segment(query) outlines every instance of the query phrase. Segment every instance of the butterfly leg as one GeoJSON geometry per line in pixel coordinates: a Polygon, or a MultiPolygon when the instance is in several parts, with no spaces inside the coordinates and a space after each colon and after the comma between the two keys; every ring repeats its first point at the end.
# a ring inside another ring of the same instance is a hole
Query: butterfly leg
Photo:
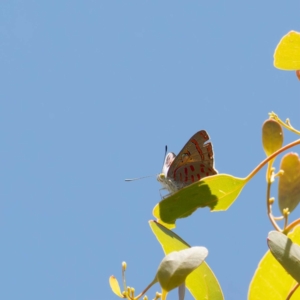
{"type": "Polygon", "coordinates": [[[160,188],[159,191],[161,199],[162,200],[172,195],[173,193],[174,192],[170,192],[165,195],[162,195],[161,192],[163,190],[169,190],[166,188],[160,188]]]}

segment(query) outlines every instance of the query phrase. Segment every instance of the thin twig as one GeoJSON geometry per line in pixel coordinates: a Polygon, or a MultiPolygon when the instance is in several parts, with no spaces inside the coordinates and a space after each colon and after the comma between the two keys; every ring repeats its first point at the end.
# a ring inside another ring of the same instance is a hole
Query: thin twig
{"type": "Polygon", "coordinates": [[[273,112],[269,113],[270,118],[275,120],[284,127],[289,130],[298,135],[300,135],[300,131],[296,130],[291,124],[289,119],[286,120],[286,122],[283,122],[278,116],[278,115],[273,112]]]}
{"type": "Polygon", "coordinates": [[[258,173],[265,165],[275,157],[281,153],[295,146],[300,144],[300,139],[288,144],[276,151],[272,154],[269,156],[256,167],[245,179],[247,181],[248,181],[258,173]]]}
{"type": "Polygon", "coordinates": [[[297,283],[289,293],[287,298],[286,299],[286,300],[290,300],[292,296],[299,286],[299,283],[297,283]]]}

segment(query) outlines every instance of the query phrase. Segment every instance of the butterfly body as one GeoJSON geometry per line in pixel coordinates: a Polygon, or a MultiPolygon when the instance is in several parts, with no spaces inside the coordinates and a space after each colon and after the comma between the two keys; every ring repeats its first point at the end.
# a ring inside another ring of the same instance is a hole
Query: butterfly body
{"type": "Polygon", "coordinates": [[[209,137],[206,131],[202,130],[192,136],[177,156],[173,152],[167,153],[164,163],[162,171],[157,177],[157,180],[163,185],[163,189],[167,189],[170,193],[176,192],[180,189],[193,183],[205,177],[217,174],[217,172],[214,168],[213,148],[211,143],[207,142],[209,137]]]}

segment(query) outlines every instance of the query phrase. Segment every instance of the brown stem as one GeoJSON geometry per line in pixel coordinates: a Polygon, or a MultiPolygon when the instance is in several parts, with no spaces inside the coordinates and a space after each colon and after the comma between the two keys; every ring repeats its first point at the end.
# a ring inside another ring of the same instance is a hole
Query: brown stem
{"type": "Polygon", "coordinates": [[[289,293],[287,298],[286,299],[286,300],[290,300],[292,296],[299,286],[299,283],[297,283],[289,293]]]}
{"type": "Polygon", "coordinates": [[[157,278],[155,277],[153,281],[142,291],[139,295],[134,298],[134,299],[138,299],[146,293],[148,289],[149,289],[157,282],[157,278]]]}
{"type": "Polygon", "coordinates": [[[284,127],[289,130],[299,135],[300,135],[300,131],[296,130],[291,124],[289,119],[286,120],[286,122],[283,122],[278,116],[278,115],[273,112],[271,112],[270,114],[269,112],[270,118],[275,120],[284,127]]]}
{"type": "Polygon", "coordinates": [[[287,213],[284,217],[285,219],[284,224],[284,228],[286,228],[288,223],[288,215],[287,213]]]}
{"type": "Polygon", "coordinates": [[[267,213],[271,223],[276,230],[281,232],[282,231],[274,219],[274,217],[272,213],[272,204],[270,201],[271,196],[270,198],[271,185],[272,183],[270,179],[271,179],[271,175],[272,169],[270,164],[268,165],[267,176],[267,193],[266,197],[267,203],[267,213]]]}
{"type": "Polygon", "coordinates": [[[296,220],[291,223],[284,229],[283,233],[284,233],[286,234],[299,224],[300,224],[300,219],[298,219],[296,220]]]}
{"type": "Polygon", "coordinates": [[[300,144],[300,139],[286,145],[275,152],[271,155],[269,156],[256,167],[245,179],[247,181],[248,181],[258,173],[265,165],[275,157],[281,153],[299,144],[300,144]]]}

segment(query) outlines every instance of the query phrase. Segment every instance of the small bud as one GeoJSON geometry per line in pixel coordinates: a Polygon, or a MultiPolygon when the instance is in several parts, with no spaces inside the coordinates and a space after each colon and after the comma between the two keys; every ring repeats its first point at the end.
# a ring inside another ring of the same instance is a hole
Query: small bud
{"type": "Polygon", "coordinates": [[[156,292],[155,300],[160,299],[162,294],[158,292],[156,292]]]}
{"type": "Polygon", "coordinates": [[[284,217],[287,217],[290,213],[289,208],[285,208],[284,210],[283,208],[283,213],[284,217]]]}
{"type": "Polygon", "coordinates": [[[148,298],[149,297],[145,296],[144,295],[143,300],[148,300],[148,298]]]}
{"type": "Polygon", "coordinates": [[[132,287],[130,290],[130,294],[133,299],[134,297],[135,289],[132,287]]]}
{"type": "Polygon", "coordinates": [[[127,294],[130,295],[131,289],[128,285],[127,288],[127,294]]]}
{"type": "Polygon", "coordinates": [[[279,177],[283,175],[284,173],[284,171],[283,170],[279,170],[276,174],[274,172],[273,175],[273,179],[275,182],[275,177],[279,177]]]}
{"type": "Polygon", "coordinates": [[[277,176],[273,173],[275,172],[271,172],[270,179],[270,183],[273,183],[275,180],[275,176],[277,176]]]}
{"type": "Polygon", "coordinates": [[[127,266],[126,262],[122,262],[122,270],[125,271],[127,267],[127,266]]]}
{"type": "Polygon", "coordinates": [[[274,203],[275,199],[276,198],[272,197],[269,199],[269,204],[272,205],[274,203]]]}
{"type": "Polygon", "coordinates": [[[282,176],[284,174],[284,170],[280,170],[276,175],[277,176],[282,176]]]}

